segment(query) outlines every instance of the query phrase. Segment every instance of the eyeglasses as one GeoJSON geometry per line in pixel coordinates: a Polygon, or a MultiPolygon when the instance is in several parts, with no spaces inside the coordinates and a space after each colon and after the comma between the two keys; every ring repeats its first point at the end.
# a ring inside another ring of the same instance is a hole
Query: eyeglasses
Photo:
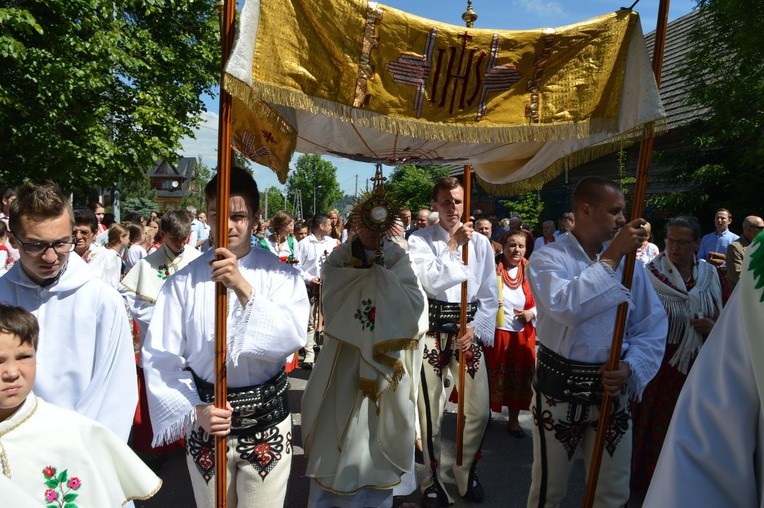
{"type": "Polygon", "coordinates": [[[764,231],[764,226],[748,225],[745,227],[758,230],[759,232],[764,231]]]}
{"type": "Polygon", "coordinates": [[[695,240],[675,240],[667,238],[665,240],[665,244],[667,248],[671,248],[672,246],[676,246],[682,248],[683,248],[695,242],[693,241],[695,240]]]}
{"type": "Polygon", "coordinates": [[[75,247],[75,242],[69,241],[60,241],[52,243],[44,242],[26,242],[17,237],[15,237],[25,252],[31,256],[41,256],[51,248],[58,254],[66,254],[72,252],[75,247]]]}

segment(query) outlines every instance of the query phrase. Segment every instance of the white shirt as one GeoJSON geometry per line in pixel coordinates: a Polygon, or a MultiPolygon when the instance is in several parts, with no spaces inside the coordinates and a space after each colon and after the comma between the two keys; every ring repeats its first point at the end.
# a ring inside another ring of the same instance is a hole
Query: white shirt
{"type": "Polygon", "coordinates": [[[102,280],[116,289],[118,287],[120,279],[122,264],[121,258],[117,256],[115,251],[91,242],[88,250],[85,254],[84,258],[95,275],[102,280]]]}
{"type": "Polygon", "coordinates": [[[493,344],[498,303],[498,289],[495,272],[494,253],[489,239],[483,235],[474,233],[469,244],[468,255],[468,267],[462,261],[462,246],[452,253],[447,245],[451,234],[440,225],[436,224],[414,232],[409,237],[409,254],[415,267],[415,271],[428,297],[432,299],[454,303],[461,303],[461,283],[467,280],[467,302],[477,302],[477,310],[473,322],[477,339],[484,345],[489,346],[493,344]]]}
{"type": "Polygon", "coordinates": [[[322,265],[327,256],[336,248],[339,243],[337,240],[327,235],[320,241],[316,238],[314,234],[310,234],[299,242],[296,249],[296,256],[299,261],[298,266],[302,273],[302,277],[306,285],[314,278],[320,278],[322,265]]]}
{"type": "MultiPolygon", "coordinates": [[[[514,318],[515,310],[522,311],[526,304],[526,298],[522,286],[515,289],[511,289],[506,285],[502,283],[503,308],[505,315],[504,326],[497,326],[497,329],[516,332],[524,330],[525,324],[514,318]]],[[[515,267],[509,270],[509,275],[511,279],[517,277],[519,267],[515,267]]],[[[535,306],[527,310],[531,311],[534,316],[531,322],[535,327],[535,318],[537,311],[535,306]]]]}
{"type": "MultiPolygon", "coordinates": [[[[149,405],[154,433],[154,445],[172,442],[184,436],[194,417],[196,405],[202,404],[197,392],[190,369],[203,380],[214,383],[215,329],[215,283],[211,281],[209,263],[213,253],[208,251],[171,277],[162,287],[148,330],[142,353],[149,405]]],[[[228,350],[227,373],[228,386],[232,388],[261,384],[276,375],[284,366],[284,358],[306,344],[309,304],[306,289],[296,269],[284,263],[264,249],[255,248],[238,261],[239,270],[252,287],[252,297],[243,307],[232,291],[228,290],[228,350]]]]}
{"type": "Polygon", "coordinates": [[[139,244],[134,244],[129,247],[126,257],[125,262],[125,273],[127,273],[143,258],[147,256],[147,252],[143,246],[139,244]]]}
{"type": "MultiPolygon", "coordinates": [[[[545,239],[542,235],[535,239],[534,246],[533,252],[534,250],[534,252],[540,249],[549,243],[545,243],[545,239]]],[[[551,243],[555,243],[553,242],[548,242],[551,243]]],[[[555,239],[556,241],[556,236],[555,239]]]]}
{"type": "Polygon", "coordinates": [[[636,255],[637,260],[642,262],[645,266],[656,257],[660,253],[659,249],[656,245],[652,243],[648,243],[647,245],[638,249],[636,255]]]}
{"type": "Polygon", "coordinates": [[[528,267],[529,281],[537,308],[537,336],[539,341],[557,354],[574,361],[593,363],[606,363],[609,357],[617,306],[623,302],[630,302],[621,356],[630,364],[632,372],[627,384],[629,390],[638,400],[649,381],[655,376],[664,353],[668,326],[667,317],[641,263],[636,264],[631,292],[621,285],[623,261],[613,275],[597,260],[591,260],[573,234],[566,234],[532,255],[528,267]]]}
{"type": "Polygon", "coordinates": [[[117,291],[96,277],[79,256],[70,254],[64,272],[58,281],[44,288],[29,279],[18,262],[0,281],[0,302],[22,307],[34,314],[40,324],[40,336],[37,352],[37,374],[34,389],[37,394],[53,404],[76,411],[103,424],[126,441],[129,435],[138,398],[134,353],[125,305],[117,291]]]}

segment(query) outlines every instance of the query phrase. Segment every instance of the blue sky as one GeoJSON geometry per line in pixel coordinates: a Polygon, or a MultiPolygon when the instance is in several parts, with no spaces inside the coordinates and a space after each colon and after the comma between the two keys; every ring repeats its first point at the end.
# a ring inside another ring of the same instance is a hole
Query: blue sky
{"type": "MultiPolygon", "coordinates": [[[[632,4],[633,0],[623,2],[606,0],[473,0],[473,8],[478,15],[475,26],[479,28],[529,29],[567,25],[606,13],[632,4]]],[[[202,97],[208,110],[204,115],[202,124],[196,131],[195,139],[188,138],[182,141],[182,155],[190,157],[200,157],[210,168],[216,165],[218,114],[218,97],[202,97]]],[[[423,17],[457,25],[463,24],[461,16],[466,7],[466,0],[387,0],[380,3],[423,17]]],[[[346,194],[354,195],[357,175],[359,192],[365,189],[369,178],[373,176],[374,169],[373,165],[335,158],[325,157],[338,167],[337,179],[346,194]]],[[[634,9],[641,15],[643,31],[647,33],[655,30],[659,0],[640,0],[634,9]]],[[[276,177],[269,169],[253,163],[255,177],[262,190],[274,186],[282,188],[276,177]]],[[[673,20],[690,12],[696,5],[695,0],[671,0],[668,19],[673,20]]],[[[385,168],[385,173],[389,172],[391,168],[385,168]]]]}

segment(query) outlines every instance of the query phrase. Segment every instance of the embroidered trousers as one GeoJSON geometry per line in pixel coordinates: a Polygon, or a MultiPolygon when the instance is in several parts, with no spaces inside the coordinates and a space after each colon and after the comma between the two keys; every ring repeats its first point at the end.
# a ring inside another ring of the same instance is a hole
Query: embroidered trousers
{"type": "MultiPolygon", "coordinates": [[[[548,396],[538,390],[534,381],[532,409],[534,422],[533,431],[533,461],[531,486],[527,504],[528,508],[557,507],[566,495],[569,474],[573,465],[575,452],[580,448],[588,474],[600,412],[599,406],[564,402],[548,396]]],[[[629,498],[630,464],[632,448],[631,433],[631,418],[627,395],[623,394],[614,401],[614,410],[611,414],[604,447],[594,503],[594,507],[609,508],[626,506],[629,498]]]]}
{"type": "MultiPolygon", "coordinates": [[[[227,507],[234,507],[283,508],[291,467],[293,451],[292,446],[292,425],[290,416],[278,424],[252,436],[239,436],[229,435],[226,440],[227,446],[227,507]]],[[[197,508],[214,508],[216,504],[215,478],[214,437],[210,436],[201,427],[197,427],[189,433],[187,440],[187,462],[197,508]]]]}
{"type": "MultiPolygon", "coordinates": [[[[459,354],[455,347],[456,333],[450,334],[445,333],[435,334],[428,333],[423,340],[425,341],[420,390],[418,398],[418,408],[423,444],[424,465],[430,464],[431,470],[425,474],[421,487],[423,491],[437,481],[445,492],[440,479],[441,435],[441,424],[446,401],[451,390],[443,385],[449,371],[455,381],[459,378],[459,354]]],[[[460,495],[466,493],[470,468],[477,460],[490,416],[488,381],[482,346],[474,342],[466,354],[465,394],[464,403],[465,421],[463,447],[463,465],[459,467],[454,466],[454,473],[460,495]]]]}

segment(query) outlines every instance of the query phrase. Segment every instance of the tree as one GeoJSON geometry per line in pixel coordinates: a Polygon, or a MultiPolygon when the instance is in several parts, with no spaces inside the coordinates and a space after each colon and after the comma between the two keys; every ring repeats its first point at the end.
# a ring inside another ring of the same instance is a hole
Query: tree
{"type": "Polygon", "coordinates": [[[336,179],[337,168],[330,162],[322,159],[319,155],[311,154],[303,154],[297,160],[294,171],[290,173],[287,182],[288,194],[293,195],[298,189],[302,197],[302,207],[305,217],[313,215],[315,197],[315,213],[325,213],[329,211],[331,205],[344,196],[336,179]]]}
{"type": "MultiPolygon", "coordinates": [[[[26,54],[26,47],[12,35],[15,33],[28,33],[37,32],[38,35],[43,33],[42,27],[36,21],[28,10],[11,7],[9,8],[0,8],[0,59],[8,59],[11,61],[21,61],[26,54]]],[[[10,100],[7,90],[0,89],[0,102],[5,102],[10,100]]]]}
{"type": "Polygon", "coordinates": [[[122,202],[121,209],[121,215],[123,219],[132,213],[137,213],[144,218],[148,218],[151,211],[158,210],[158,206],[155,200],[145,196],[134,196],[126,199],[122,202]]]}
{"type": "Polygon", "coordinates": [[[199,96],[211,93],[219,72],[218,21],[213,9],[214,0],[177,0],[166,2],[143,0],[116,2],[109,0],[12,0],[13,8],[0,10],[0,47],[16,47],[13,53],[0,49],[0,180],[8,184],[17,184],[24,178],[57,181],[66,192],[87,193],[92,187],[107,187],[114,181],[126,182],[137,177],[157,159],[173,153],[184,135],[191,135],[205,109],[199,96]],[[28,13],[44,33],[30,28],[24,13],[20,22],[8,23],[3,21],[12,9],[28,13]]]}
{"type": "Polygon", "coordinates": [[[452,168],[451,166],[431,166],[423,167],[412,165],[403,165],[395,168],[389,180],[389,188],[395,198],[401,206],[407,207],[412,210],[429,209],[431,200],[433,186],[438,179],[448,175],[452,168]]]}
{"type": "Polygon", "coordinates": [[[512,200],[504,201],[500,201],[501,205],[505,207],[510,214],[515,213],[519,214],[522,219],[524,224],[532,231],[540,231],[540,219],[544,208],[544,204],[538,191],[531,191],[515,196],[512,200]]]}
{"type": "Polygon", "coordinates": [[[669,181],[691,187],[688,192],[666,194],[650,200],[652,205],[669,210],[672,214],[683,213],[697,214],[701,218],[712,216],[715,208],[722,206],[732,209],[733,215],[739,217],[761,209],[761,189],[764,184],[764,62],[764,21],[759,0],[698,0],[699,9],[698,22],[691,33],[692,50],[688,54],[681,72],[689,88],[689,104],[698,109],[708,110],[708,118],[692,126],[689,136],[695,150],[680,154],[680,158],[662,157],[674,167],[669,176],[669,181]]]}
{"type": "Polygon", "coordinates": [[[266,220],[272,218],[275,213],[279,211],[289,211],[282,192],[277,186],[272,186],[261,193],[260,202],[261,213],[266,220]],[[267,214],[266,211],[266,202],[267,204],[267,214]]]}

